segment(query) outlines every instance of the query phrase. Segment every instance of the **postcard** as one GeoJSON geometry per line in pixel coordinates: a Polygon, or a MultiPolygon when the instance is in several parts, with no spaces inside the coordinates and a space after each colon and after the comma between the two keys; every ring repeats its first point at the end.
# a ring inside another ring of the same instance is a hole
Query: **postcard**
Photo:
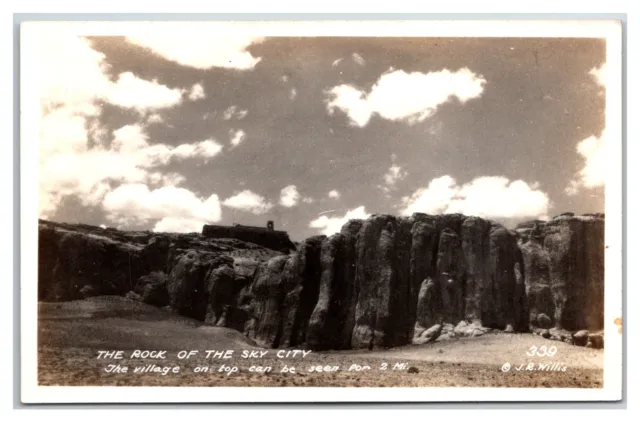
{"type": "Polygon", "coordinates": [[[567,401],[620,400],[622,385],[622,64],[621,24],[616,21],[425,21],[259,21],[22,22],[20,52],[22,401],[26,403],[567,401]]]}

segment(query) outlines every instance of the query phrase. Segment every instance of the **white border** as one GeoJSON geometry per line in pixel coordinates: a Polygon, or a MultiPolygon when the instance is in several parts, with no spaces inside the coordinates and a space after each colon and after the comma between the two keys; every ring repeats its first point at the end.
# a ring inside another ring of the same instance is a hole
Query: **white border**
{"type": "Polygon", "coordinates": [[[236,402],[392,402],[545,401],[611,401],[621,399],[622,339],[613,320],[622,315],[622,282],[621,259],[622,249],[621,118],[621,24],[616,21],[468,21],[395,21],[219,22],[190,22],[188,26],[206,25],[208,33],[219,31],[223,36],[235,33],[268,36],[427,36],[450,37],[586,37],[607,39],[606,123],[608,133],[605,208],[606,215],[605,240],[608,247],[605,253],[605,335],[607,343],[604,353],[604,385],[603,389],[481,388],[357,388],[272,387],[268,388],[242,387],[192,387],[46,387],[37,385],[37,264],[38,172],[38,156],[33,146],[38,144],[39,90],[33,73],[38,64],[36,41],[47,30],[67,31],[79,35],[122,35],[144,30],[167,30],[167,25],[179,25],[185,22],[67,22],[23,23],[21,30],[21,135],[21,294],[22,403],[134,403],[187,402],[191,403],[236,402]]]}

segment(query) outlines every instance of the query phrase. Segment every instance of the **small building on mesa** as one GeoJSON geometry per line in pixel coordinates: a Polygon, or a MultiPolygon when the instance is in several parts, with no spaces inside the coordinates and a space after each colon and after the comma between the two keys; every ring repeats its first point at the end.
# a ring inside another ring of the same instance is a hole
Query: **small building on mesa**
{"type": "Polygon", "coordinates": [[[202,231],[203,236],[211,238],[230,238],[252,243],[274,250],[276,250],[284,253],[288,253],[295,249],[295,245],[291,241],[286,231],[275,230],[273,221],[268,221],[266,227],[250,226],[235,224],[232,226],[210,225],[204,225],[202,231]]]}

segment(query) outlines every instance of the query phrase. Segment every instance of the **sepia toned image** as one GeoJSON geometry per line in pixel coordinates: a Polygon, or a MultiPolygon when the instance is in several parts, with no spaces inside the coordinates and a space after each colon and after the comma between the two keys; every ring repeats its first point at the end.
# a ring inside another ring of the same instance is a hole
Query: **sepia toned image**
{"type": "MultiPolygon", "coordinates": [[[[621,318],[620,227],[620,76],[619,27],[613,22],[586,22],[576,26],[538,22],[535,31],[479,24],[474,37],[471,23],[439,22],[430,28],[460,28],[460,35],[428,30],[418,22],[357,25],[346,21],[334,23],[131,22],[123,26],[33,22],[23,24],[21,66],[22,145],[29,144],[33,172],[29,173],[33,212],[21,216],[33,239],[30,261],[23,261],[23,306],[33,343],[23,343],[23,369],[33,388],[118,387],[274,387],[273,396],[249,395],[240,401],[300,401],[305,397],[278,393],[326,386],[332,400],[346,400],[361,387],[376,387],[379,400],[420,400],[419,389],[447,387],[490,391],[528,389],[567,391],[586,401],[606,390],[620,393],[621,318]]],[[[208,401],[236,401],[207,390],[208,401]]],[[[163,401],[186,400],[179,392],[163,401]]],[[[135,401],[138,393],[129,391],[127,401],[135,401]]]]}

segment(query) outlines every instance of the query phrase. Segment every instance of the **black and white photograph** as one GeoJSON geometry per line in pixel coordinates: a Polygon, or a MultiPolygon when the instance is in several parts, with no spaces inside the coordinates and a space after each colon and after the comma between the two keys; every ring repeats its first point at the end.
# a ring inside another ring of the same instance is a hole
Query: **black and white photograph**
{"type": "Polygon", "coordinates": [[[23,233],[34,242],[22,258],[23,341],[23,389],[33,401],[111,400],[96,387],[115,387],[108,391],[127,401],[184,400],[225,401],[227,386],[249,390],[241,401],[305,400],[305,390],[327,391],[327,400],[364,400],[362,390],[379,400],[430,401],[444,388],[469,392],[455,400],[533,399],[518,392],[540,390],[540,397],[588,400],[620,397],[622,345],[621,248],[621,28],[618,21],[574,22],[230,22],[24,22],[21,29],[21,140],[25,162],[22,192],[33,208],[22,214],[23,233]],[[185,398],[179,387],[204,387],[206,392],[185,398]],[[128,387],[172,387],[159,395],[128,387]],[[251,395],[257,386],[270,393],[251,395]]]}

